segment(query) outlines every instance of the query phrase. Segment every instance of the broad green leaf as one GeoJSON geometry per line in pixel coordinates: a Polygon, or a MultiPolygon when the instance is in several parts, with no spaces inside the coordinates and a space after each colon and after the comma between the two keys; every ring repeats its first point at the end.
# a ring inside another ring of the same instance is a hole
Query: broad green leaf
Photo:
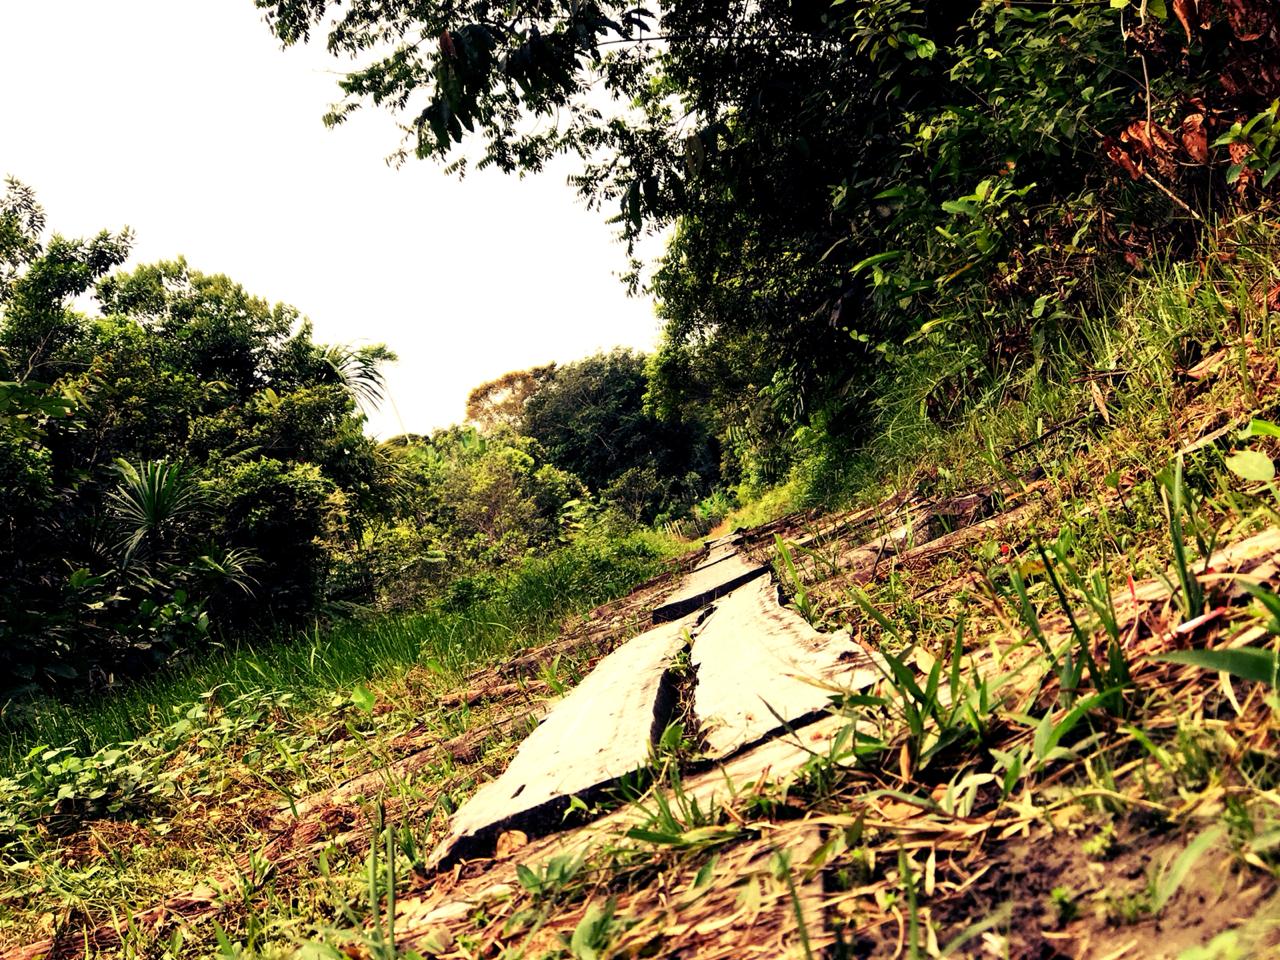
{"type": "Polygon", "coordinates": [[[941,205],[942,210],[948,213],[973,217],[977,215],[978,209],[976,205],[970,200],[961,199],[944,201],[941,205]]]}
{"type": "Polygon", "coordinates": [[[541,882],[535,873],[527,866],[523,864],[517,864],[516,869],[517,880],[521,887],[532,893],[536,893],[541,886],[541,882]]]}
{"type": "Polygon", "coordinates": [[[611,906],[601,907],[593,903],[588,909],[572,935],[569,948],[576,960],[594,960],[598,957],[606,939],[612,915],[611,906]]]}
{"type": "Polygon", "coordinates": [[[364,685],[358,685],[352,690],[351,699],[354,705],[363,712],[367,714],[371,714],[376,703],[376,698],[364,685]]]}
{"type": "Polygon", "coordinates": [[[1258,418],[1253,418],[1245,429],[1241,431],[1241,437],[1245,438],[1257,436],[1267,436],[1280,438],[1280,427],[1270,421],[1258,418]]]}
{"type": "Polygon", "coordinates": [[[891,261],[899,258],[903,255],[903,251],[897,250],[893,251],[887,251],[870,256],[860,261],[850,268],[850,273],[856,275],[868,267],[891,261]]]}
{"type": "Polygon", "coordinates": [[[1275,478],[1275,468],[1271,459],[1259,451],[1253,450],[1244,450],[1227,457],[1225,462],[1229,470],[1247,481],[1256,482],[1269,482],[1275,478]]]}

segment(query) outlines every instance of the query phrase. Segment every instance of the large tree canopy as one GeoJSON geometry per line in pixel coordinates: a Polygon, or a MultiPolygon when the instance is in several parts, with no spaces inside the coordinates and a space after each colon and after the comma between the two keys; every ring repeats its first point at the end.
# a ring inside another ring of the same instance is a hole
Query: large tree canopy
{"type": "MultiPolygon", "coordinates": [[[[329,0],[255,0],[286,45],[322,35],[333,54],[354,60],[330,123],[366,104],[390,109],[403,121],[407,140],[399,156],[435,157],[464,167],[467,158],[513,171],[536,170],[558,152],[582,158],[576,183],[590,203],[613,208],[626,238],[679,223],[654,282],[674,354],[755,353],[766,362],[732,372],[739,392],[723,411],[736,430],[754,430],[764,406],[779,423],[868,423],[838,412],[864,400],[883,365],[925,351],[934,388],[919,403],[940,415],[982,372],[1041,361],[1052,337],[1032,336],[1024,317],[1049,318],[1063,331],[1090,310],[1091,286],[1077,279],[1100,269],[1126,270],[1158,250],[1192,240],[1197,224],[1266,181],[1274,120],[1246,128],[1280,93],[1280,30],[1274,5],[1258,0],[1175,0],[1171,3],[864,0],[806,3],[795,0],[672,0],[651,10],[616,0],[574,0],[340,3],[329,0]],[[991,310],[968,309],[990,296],[991,310]]],[[[663,388],[707,394],[706,386],[668,377],[663,388]]]]}

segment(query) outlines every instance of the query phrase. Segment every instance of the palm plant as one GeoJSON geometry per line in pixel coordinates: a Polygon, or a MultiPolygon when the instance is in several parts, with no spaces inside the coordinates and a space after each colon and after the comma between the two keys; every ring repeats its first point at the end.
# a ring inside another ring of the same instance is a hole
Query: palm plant
{"type": "Polygon", "coordinates": [[[346,345],[335,344],[316,348],[316,356],[321,363],[358,403],[375,407],[384,398],[385,378],[380,366],[383,362],[395,359],[395,355],[382,344],[356,348],[346,345]]]}
{"type": "Polygon", "coordinates": [[[167,552],[172,537],[185,521],[201,508],[203,498],[200,489],[190,474],[180,462],[158,461],[142,461],[136,465],[119,458],[115,465],[121,481],[107,494],[106,501],[109,514],[121,533],[122,566],[127,566],[140,553],[157,558],[167,552]]]}
{"type": "Polygon", "coordinates": [[[248,571],[259,561],[259,557],[252,551],[240,548],[222,549],[215,548],[201,555],[188,565],[188,569],[210,581],[224,583],[237,588],[247,595],[253,596],[252,584],[258,582],[248,571]]]}

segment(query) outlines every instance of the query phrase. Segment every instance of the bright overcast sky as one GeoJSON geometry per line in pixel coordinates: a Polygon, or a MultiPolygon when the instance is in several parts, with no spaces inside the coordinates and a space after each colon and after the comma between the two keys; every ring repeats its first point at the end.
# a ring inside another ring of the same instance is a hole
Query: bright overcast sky
{"type": "Polygon", "coordinates": [[[503,372],[553,360],[566,362],[615,345],[651,348],[658,332],[650,301],[627,297],[617,276],[626,262],[603,215],[583,209],[559,171],[522,179],[489,173],[450,178],[430,160],[389,169],[382,160],[399,144],[399,132],[388,115],[364,110],[340,129],[326,130],[319,118],[335,98],[338,62],[319,47],[282,51],[249,0],[0,0],[0,176],[10,173],[36,189],[53,230],[73,237],[130,225],[135,233],[133,264],[185,255],[194,269],[226,273],[256,295],[293,304],[312,319],[320,342],[387,342],[401,359],[389,372],[390,403],[371,415],[370,430],[381,435],[426,430],[459,421],[468,389],[503,372]]]}

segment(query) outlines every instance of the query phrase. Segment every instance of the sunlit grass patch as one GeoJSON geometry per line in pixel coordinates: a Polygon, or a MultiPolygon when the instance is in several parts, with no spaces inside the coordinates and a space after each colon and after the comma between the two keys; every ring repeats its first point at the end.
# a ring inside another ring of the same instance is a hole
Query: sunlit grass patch
{"type": "Polygon", "coordinates": [[[486,578],[464,602],[439,602],[418,613],[347,620],[299,633],[256,641],[234,642],[177,662],[157,673],[91,700],[70,703],[51,699],[20,707],[11,705],[0,727],[0,735],[8,739],[0,767],[17,768],[35,745],[68,746],[90,751],[131,740],[171,720],[173,709],[197,702],[211,690],[223,701],[253,690],[287,690],[297,700],[314,700],[373,677],[393,675],[419,663],[450,680],[457,680],[466,670],[552,636],[565,616],[586,611],[631,589],[636,583],[656,574],[677,548],[658,534],[638,534],[615,543],[578,544],[523,563],[512,571],[486,578]]]}

